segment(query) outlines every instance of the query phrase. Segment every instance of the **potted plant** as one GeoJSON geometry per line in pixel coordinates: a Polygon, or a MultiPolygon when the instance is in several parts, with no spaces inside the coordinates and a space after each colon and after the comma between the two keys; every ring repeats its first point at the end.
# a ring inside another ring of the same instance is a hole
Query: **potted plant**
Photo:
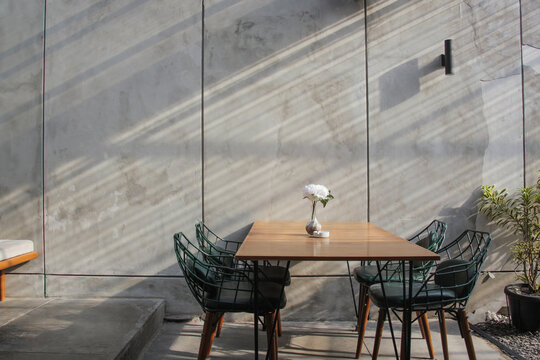
{"type": "Polygon", "coordinates": [[[540,176],[535,186],[519,188],[513,196],[509,195],[506,189],[496,190],[494,185],[482,186],[482,196],[479,209],[481,213],[485,215],[492,221],[515,234],[517,238],[511,245],[512,259],[516,266],[517,278],[523,283],[506,285],[505,290],[509,307],[512,324],[520,330],[528,330],[532,331],[540,329],[540,239],[540,176]]]}

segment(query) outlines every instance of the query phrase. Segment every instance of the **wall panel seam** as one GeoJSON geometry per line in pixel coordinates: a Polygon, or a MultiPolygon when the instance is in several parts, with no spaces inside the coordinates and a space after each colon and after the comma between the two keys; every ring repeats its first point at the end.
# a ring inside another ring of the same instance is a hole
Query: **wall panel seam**
{"type": "Polygon", "coordinates": [[[368,64],[368,37],[367,30],[368,32],[367,15],[367,0],[364,0],[364,62],[365,80],[366,118],[366,185],[366,195],[367,199],[366,203],[367,209],[367,221],[370,222],[370,169],[369,132],[369,91],[368,64]]]}
{"type": "Polygon", "coordinates": [[[46,239],[46,231],[45,227],[46,223],[45,214],[45,157],[45,102],[45,87],[46,76],[45,72],[46,50],[46,38],[47,0],[44,0],[43,5],[43,28],[42,51],[42,113],[41,142],[42,140],[41,148],[42,154],[41,154],[42,198],[42,209],[41,207],[42,215],[42,248],[43,278],[43,296],[47,297],[46,284],[46,253],[45,249],[46,239]]]}
{"type": "Polygon", "coordinates": [[[204,0],[201,0],[201,218],[204,222],[205,218],[205,189],[204,185],[205,181],[205,162],[204,129],[204,49],[205,43],[204,39],[205,25],[205,5],[204,0]]]}
{"type": "Polygon", "coordinates": [[[525,94],[524,73],[523,50],[523,21],[522,6],[522,2],[523,1],[519,0],[519,22],[520,30],[519,28],[520,36],[520,49],[521,83],[521,90],[522,112],[522,141],[523,149],[522,147],[523,155],[523,187],[527,186],[527,182],[526,177],[527,173],[526,164],[526,129],[525,106],[525,94]]]}

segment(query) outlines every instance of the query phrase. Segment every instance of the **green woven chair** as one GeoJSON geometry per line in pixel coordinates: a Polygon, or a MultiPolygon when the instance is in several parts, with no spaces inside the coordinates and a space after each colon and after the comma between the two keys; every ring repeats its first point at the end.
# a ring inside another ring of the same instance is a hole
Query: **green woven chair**
{"type": "MultiPolygon", "coordinates": [[[[467,303],[477,281],[491,241],[490,233],[471,230],[466,230],[452,242],[437,251],[441,258],[436,267],[423,281],[414,281],[411,302],[411,310],[424,315],[428,311],[434,311],[438,312],[444,358],[448,360],[448,347],[446,334],[445,313],[449,313],[458,321],[462,337],[465,341],[469,359],[476,359],[472,339],[465,309],[467,303]]],[[[377,358],[385,318],[391,309],[395,313],[403,310],[403,304],[409,301],[408,292],[403,292],[403,282],[391,281],[382,284],[375,284],[369,287],[369,296],[375,305],[380,307],[373,353],[373,359],[377,358]]]]}
{"type": "MultiPolygon", "coordinates": [[[[205,252],[192,242],[182,233],[176,233],[174,237],[174,247],[178,262],[188,286],[205,314],[204,326],[199,349],[198,360],[206,359],[210,353],[217,326],[224,313],[229,312],[238,312],[255,313],[254,288],[252,270],[248,268],[237,268],[215,264],[220,260],[218,255],[213,255],[205,252]],[[215,257],[211,262],[207,260],[215,257]]],[[[261,282],[257,285],[257,315],[265,317],[266,323],[273,323],[277,312],[286,305],[286,298],[282,285],[272,282],[261,282]]],[[[267,326],[270,359],[277,359],[277,340],[275,336],[271,336],[271,327],[267,326]]]]}
{"type": "MultiPolygon", "coordinates": [[[[197,241],[204,252],[213,255],[208,260],[213,262],[217,265],[221,265],[231,267],[243,268],[247,267],[253,270],[251,263],[243,261],[236,260],[234,256],[242,243],[234,240],[223,239],[214,232],[202,221],[195,225],[197,241]]],[[[291,278],[289,270],[285,267],[277,265],[273,265],[268,262],[265,262],[258,267],[259,281],[267,281],[276,283],[285,286],[289,286],[291,282],[291,278]]],[[[282,336],[282,329],[279,311],[277,315],[278,330],[277,332],[278,336],[282,336]]],[[[220,318],[216,333],[216,337],[220,336],[223,323],[224,317],[220,318]]],[[[250,270],[249,274],[252,275],[254,272],[250,270]]]]}
{"type": "MultiPolygon", "coordinates": [[[[358,329],[358,336],[356,352],[356,358],[360,357],[370,306],[370,299],[368,295],[368,290],[369,286],[380,282],[377,266],[374,262],[369,262],[353,269],[354,278],[360,283],[357,330],[358,329]]],[[[429,225],[407,240],[432,251],[436,252],[444,241],[447,225],[439,220],[433,220],[429,225]]],[[[391,261],[383,264],[381,274],[383,281],[395,280],[397,281],[401,279],[401,262],[391,261]]],[[[418,261],[413,263],[414,268],[413,275],[417,281],[426,278],[434,262],[430,261],[418,261]]],[[[423,336],[426,340],[429,354],[433,359],[434,355],[433,348],[431,344],[429,326],[427,320],[427,315],[424,314],[419,320],[420,328],[423,336]]]]}
{"type": "MultiPolygon", "coordinates": [[[[242,267],[251,266],[248,262],[235,260],[234,256],[242,243],[237,241],[224,239],[219,236],[208,227],[204,222],[201,221],[195,225],[197,239],[201,247],[205,252],[214,255],[218,255],[214,259],[224,262],[221,265],[242,267]]],[[[285,266],[273,265],[268,262],[264,262],[259,268],[260,278],[258,280],[275,282],[286,286],[290,285],[291,278],[288,270],[285,266]]]]}

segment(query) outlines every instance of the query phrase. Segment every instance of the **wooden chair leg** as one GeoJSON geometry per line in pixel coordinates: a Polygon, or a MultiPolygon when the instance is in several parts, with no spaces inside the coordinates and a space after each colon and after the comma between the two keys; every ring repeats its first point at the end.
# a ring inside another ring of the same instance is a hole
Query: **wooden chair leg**
{"type": "Polygon", "coordinates": [[[215,334],[216,327],[222,314],[218,313],[206,312],[205,319],[201,339],[198,356],[197,360],[205,360],[209,355],[211,349],[215,334]]]}
{"type": "Polygon", "coordinates": [[[272,325],[277,316],[276,312],[272,313],[266,313],[265,318],[267,336],[267,340],[268,348],[270,353],[269,356],[269,360],[278,360],[277,351],[277,323],[272,337],[272,325]]]}
{"type": "Polygon", "coordinates": [[[405,347],[405,326],[406,325],[402,324],[402,328],[400,346],[400,359],[405,359],[405,351],[404,353],[405,347]]]}
{"type": "Polygon", "coordinates": [[[208,339],[211,335],[210,334],[210,325],[211,321],[212,313],[208,312],[205,315],[205,316],[202,334],[201,333],[201,338],[198,355],[197,359],[200,360],[204,360],[206,359],[207,347],[208,339]]]}
{"type": "Polygon", "coordinates": [[[224,315],[223,313],[219,321],[217,326],[216,333],[215,337],[219,337],[220,335],[224,320],[224,315]]]}
{"type": "Polygon", "coordinates": [[[448,345],[447,338],[447,334],[445,316],[445,311],[441,309],[438,313],[441,338],[442,345],[444,358],[445,360],[449,360],[448,345]]]}
{"type": "Polygon", "coordinates": [[[416,312],[418,320],[418,322],[421,333],[422,338],[425,339],[426,335],[425,334],[425,330],[423,324],[423,319],[421,313],[422,312],[416,312]]]}
{"type": "MultiPolygon", "coordinates": [[[[274,339],[275,337],[275,339],[273,343],[274,347],[273,351],[274,351],[275,356],[275,360],[278,360],[278,339],[275,334],[274,339]]],[[[277,332],[277,336],[279,336],[279,329],[280,323],[279,319],[280,311],[278,311],[273,315],[278,317],[278,320],[276,324],[277,329],[274,330],[277,332]]]]}
{"type": "Polygon", "coordinates": [[[462,335],[465,341],[468,354],[470,360],[476,360],[476,357],[473,343],[470,329],[469,324],[467,319],[467,315],[465,310],[458,310],[458,320],[462,335]]]}
{"type": "Polygon", "coordinates": [[[214,316],[213,316],[211,325],[210,330],[212,333],[212,335],[207,345],[207,350],[206,355],[207,359],[210,355],[211,350],[215,335],[217,331],[216,330],[221,318],[224,316],[224,313],[214,313],[214,316]]]}
{"type": "Polygon", "coordinates": [[[281,312],[279,310],[277,313],[277,333],[280,338],[282,336],[282,332],[281,315],[280,317],[281,312]]]}
{"type": "Polygon", "coordinates": [[[423,336],[423,337],[426,341],[427,346],[430,359],[434,359],[435,358],[432,341],[429,327],[428,318],[426,313],[422,314],[418,319],[423,336]]]}
{"type": "Polygon", "coordinates": [[[373,350],[372,354],[372,358],[373,360],[377,359],[381,341],[385,318],[386,316],[386,310],[381,308],[380,307],[377,323],[376,331],[373,350]]]}
{"type": "Polygon", "coordinates": [[[368,287],[364,285],[361,285],[359,295],[359,313],[357,325],[358,333],[358,337],[355,357],[356,359],[360,358],[365,334],[365,331],[369,314],[370,303],[370,299],[368,293],[368,287]]]}

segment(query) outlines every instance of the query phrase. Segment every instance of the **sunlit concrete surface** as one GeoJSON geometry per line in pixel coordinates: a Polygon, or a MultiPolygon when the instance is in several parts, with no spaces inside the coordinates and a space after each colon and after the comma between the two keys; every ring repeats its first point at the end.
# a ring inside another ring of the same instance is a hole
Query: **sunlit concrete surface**
{"type": "MultiPolygon", "coordinates": [[[[507,244],[512,240],[476,212],[480,185],[493,183],[511,189],[534,182],[540,165],[539,0],[434,0],[430,1],[378,0],[101,0],[67,1],[4,0],[0,4],[0,238],[31,239],[40,257],[7,273],[8,297],[158,297],[166,300],[169,315],[196,315],[200,310],[182,278],[172,247],[172,235],[180,230],[193,237],[195,221],[203,218],[219,235],[242,239],[253,220],[309,220],[309,202],[302,199],[301,188],[308,183],[322,183],[331,189],[336,198],[317,214],[323,228],[326,221],[370,221],[406,238],[436,218],[448,223],[448,240],[468,228],[492,231],[494,239],[483,269],[493,272],[497,278],[481,277],[468,309],[498,310],[505,302],[502,289],[513,269],[507,244]],[[439,63],[445,39],[453,39],[453,75],[447,77],[439,63]]],[[[353,314],[345,262],[293,263],[287,320],[323,319],[346,320],[353,314]]]]}
{"type": "Polygon", "coordinates": [[[60,299],[9,299],[0,303],[0,358],[4,360],[77,360],[135,359],[160,327],[164,312],[164,304],[163,300],[140,299],[64,300],[60,299]]]}
{"type": "MultiPolygon", "coordinates": [[[[105,275],[178,275],[179,271],[172,249],[172,235],[179,231],[194,232],[194,223],[200,216],[201,201],[200,58],[201,13],[199,0],[173,1],[122,0],[111,2],[70,2],[52,1],[47,3],[45,65],[46,79],[44,88],[46,105],[44,114],[45,188],[47,198],[45,224],[47,271],[52,274],[105,275]]],[[[49,277],[48,295],[57,296],[55,283],[66,282],[60,277],[49,277]]],[[[81,277],[74,286],[86,283],[89,288],[101,278],[88,279],[81,277]]],[[[107,279],[103,279],[102,289],[107,287],[107,279]]]]}
{"type": "Polygon", "coordinates": [[[540,134],[540,24],[538,20],[540,17],[540,2],[536,0],[522,0],[523,32],[522,46],[523,54],[523,73],[525,129],[525,148],[526,176],[527,186],[534,186],[538,177],[538,170],[540,170],[540,141],[538,141],[540,134]]]}
{"type": "MultiPolygon", "coordinates": [[[[0,166],[1,170],[0,183],[0,238],[9,239],[27,239],[34,240],[34,250],[41,254],[43,250],[43,181],[41,169],[42,155],[42,118],[43,114],[42,95],[42,82],[43,22],[44,14],[42,1],[0,1],[0,166]]],[[[21,268],[13,272],[44,273],[43,258],[28,263],[21,268]]],[[[26,277],[24,281],[35,282],[31,286],[42,295],[44,290],[43,276],[26,277]]]]}
{"type": "MultiPolygon", "coordinates": [[[[352,322],[285,322],[283,324],[283,335],[279,340],[279,359],[349,359],[354,358],[357,338],[352,322]]],[[[202,321],[197,320],[185,323],[165,322],[161,331],[154,341],[147,349],[143,357],[144,360],[165,359],[196,359],[202,330],[202,321]]],[[[209,359],[253,359],[253,330],[252,323],[225,323],[220,337],[215,339],[209,359]]],[[[464,342],[460,336],[456,321],[447,320],[450,357],[455,360],[468,358],[464,342]]],[[[476,351],[477,358],[488,360],[507,359],[500,351],[479,337],[474,336],[473,340],[476,351]]],[[[424,359],[429,358],[425,341],[421,337],[418,326],[413,326],[412,359],[424,359]]],[[[379,359],[395,359],[389,328],[385,327],[379,355],[379,359]]],[[[376,325],[374,321],[369,321],[361,359],[371,359],[371,353],[376,325]]],[[[430,325],[436,359],[443,359],[437,320],[431,320],[430,325]]],[[[266,335],[261,330],[259,342],[265,351],[266,335]]]]}
{"type": "MultiPolygon", "coordinates": [[[[369,2],[367,32],[370,157],[370,221],[403,236],[431,218],[436,217],[448,223],[447,236],[448,242],[466,229],[487,229],[494,232],[495,227],[486,228],[485,220],[479,215],[476,205],[481,184],[500,184],[512,189],[523,185],[523,128],[521,98],[520,3],[512,0],[490,1],[406,1],[384,0],[369,2]],[[452,39],[453,75],[445,75],[440,65],[445,39],[452,39]]],[[[507,262],[507,238],[496,232],[484,266],[485,270],[513,270],[512,264],[507,262]]]]}

